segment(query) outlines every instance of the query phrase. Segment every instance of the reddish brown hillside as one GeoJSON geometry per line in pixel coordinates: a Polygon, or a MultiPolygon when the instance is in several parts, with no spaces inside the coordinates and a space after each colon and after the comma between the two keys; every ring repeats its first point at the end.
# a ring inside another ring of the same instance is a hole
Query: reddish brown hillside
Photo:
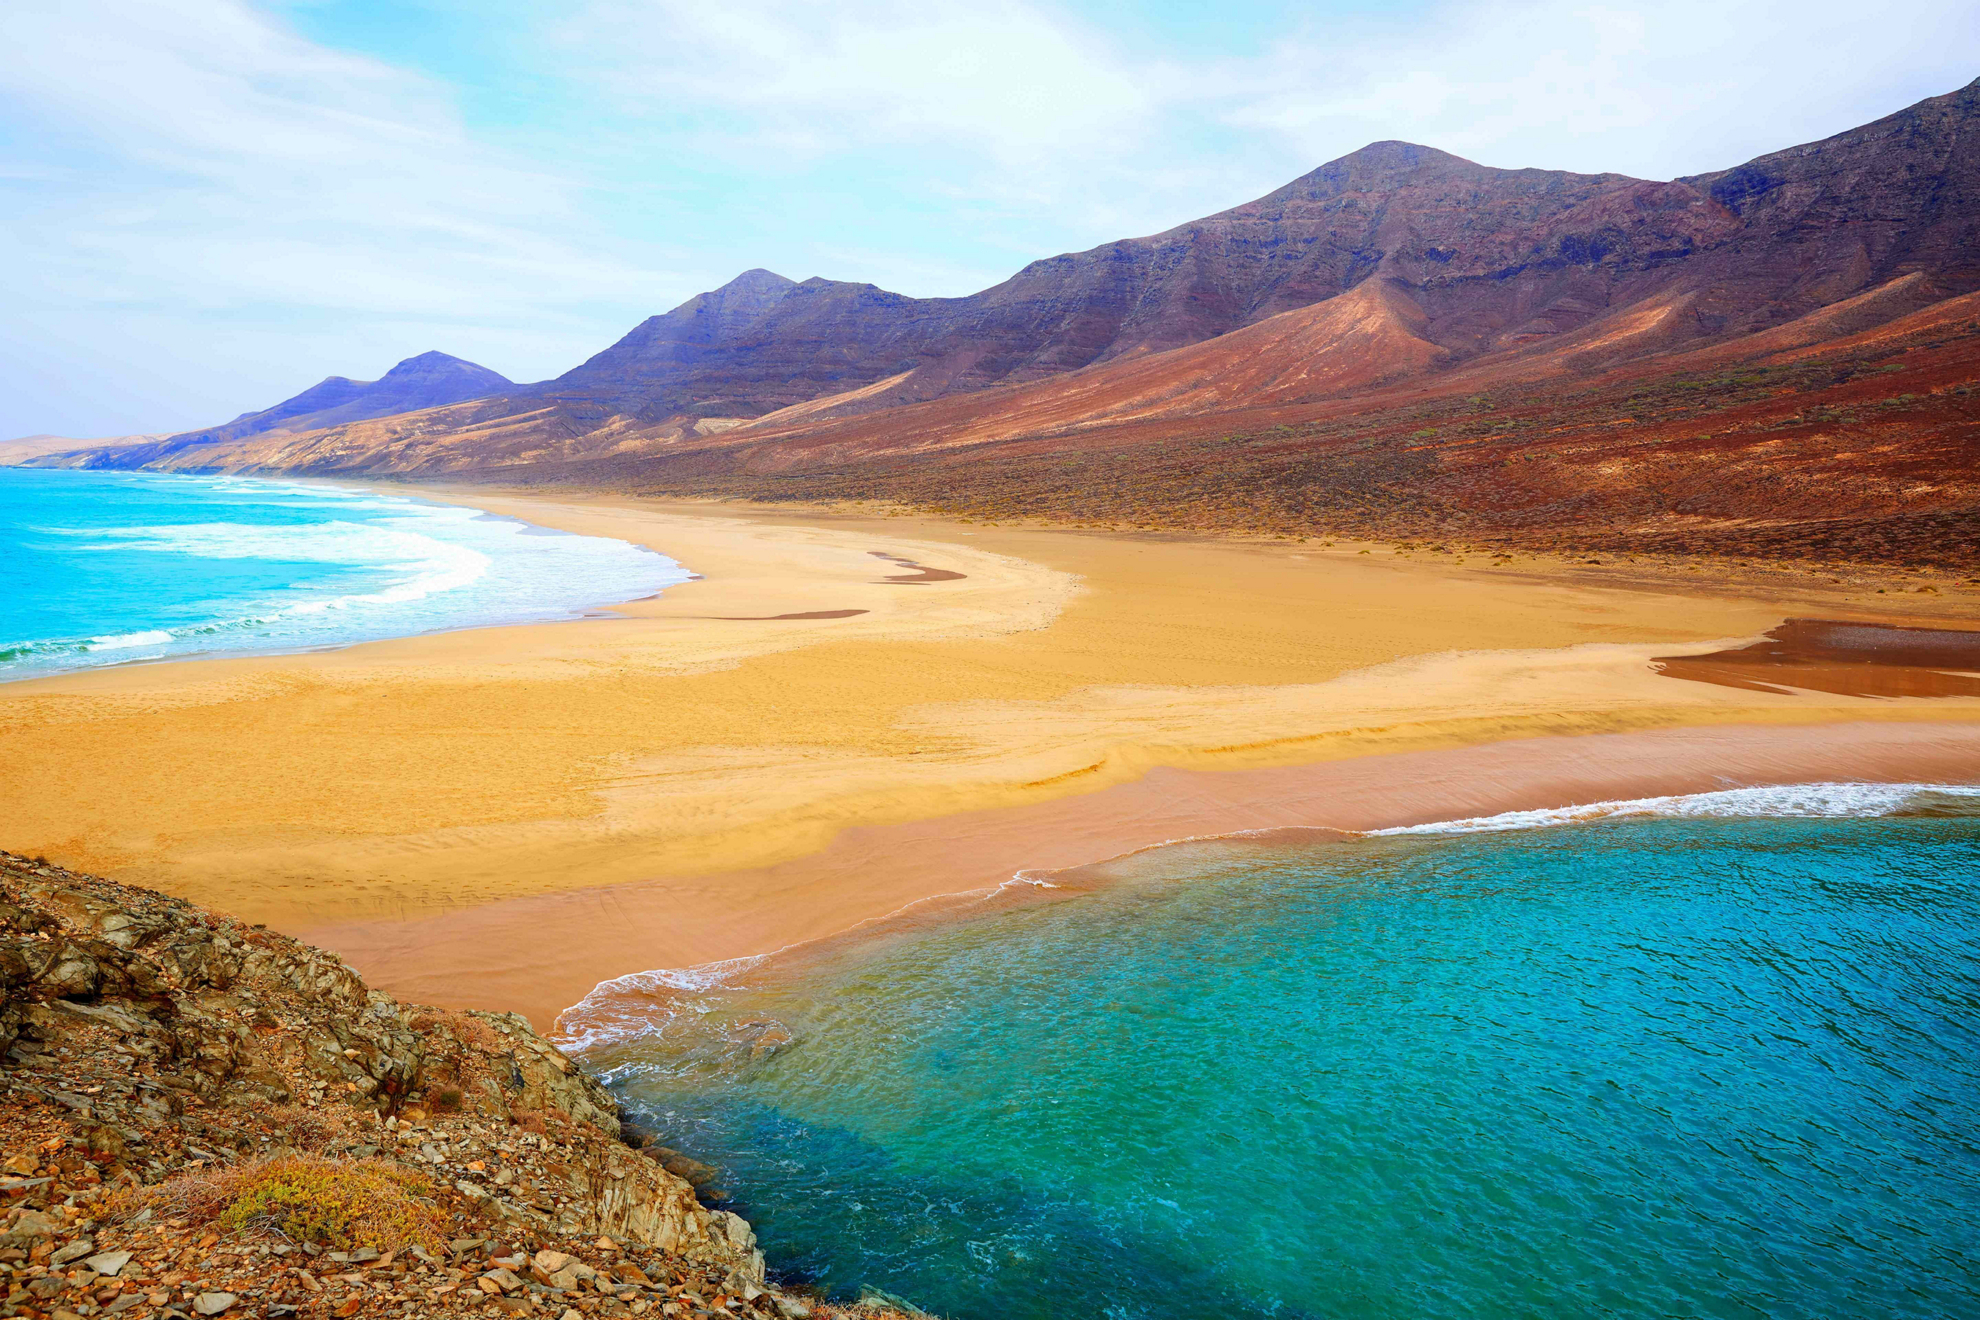
{"type": "Polygon", "coordinates": [[[903,411],[892,443],[875,417],[744,446],[686,448],[674,454],[575,466],[543,476],[674,493],[893,500],[982,517],[1040,516],[1079,522],[1415,539],[1458,538],[1484,544],[1790,557],[1980,568],[1980,294],[1964,295],[1852,336],[1798,346],[1796,327],[1686,354],[1660,356],[1594,373],[1517,373],[1503,360],[1331,400],[1252,407],[943,444],[929,437],[968,428],[974,419],[931,415],[969,402],[956,399],[903,411]]]}

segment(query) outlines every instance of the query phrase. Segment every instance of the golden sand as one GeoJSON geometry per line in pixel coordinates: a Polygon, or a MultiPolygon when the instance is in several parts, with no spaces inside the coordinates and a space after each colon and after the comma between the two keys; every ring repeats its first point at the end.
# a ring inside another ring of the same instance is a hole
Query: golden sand
{"type": "MultiPolygon", "coordinates": [[[[338,931],[361,970],[399,989],[352,922],[415,920],[526,897],[668,879],[675,910],[662,966],[758,951],[833,931],[959,883],[939,873],[791,886],[764,877],[826,848],[847,829],[900,827],[963,813],[1023,808],[1133,783],[1160,766],[1191,771],[1258,769],[1515,739],[1708,725],[1975,719],[1980,699],[1889,700],[1748,691],[1658,677],[1648,659],[1753,638],[1791,613],[1893,618],[1889,601],[1836,588],[1712,585],[1625,569],[1498,568],[1339,547],[1127,536],[596,497],[563,501],[474,491],[448,497],[551,527],[651,544],[704,577],[596,620],[396,639],[328,653],[139,666],[0,686],[0,844],[185,896],[294,933],[338,931]]],[[[581,946],[556,950],[563,985],[622,973],[638,949],[595,957],[581,946]]],[[[1917,611],[1943,620],[1971,611],[1938,598],[1917,611]]],[[[421,947],[445,940],[446,923],[424,923],[421,947]]]]}

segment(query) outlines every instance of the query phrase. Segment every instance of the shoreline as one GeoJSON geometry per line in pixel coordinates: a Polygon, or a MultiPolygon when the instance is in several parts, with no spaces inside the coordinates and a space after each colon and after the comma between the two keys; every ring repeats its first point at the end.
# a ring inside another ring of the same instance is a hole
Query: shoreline
{"type": "Polygon", "coordinates": [[[333,924],[304,930],[301,938],[342,955],[372,983],[415,997],[451,994],[462,1008],[494,1006],[522,1013],[543,1030],[564,1030],[563,1015],[608,981],[783,954],[880,930],[909,915],[940,922],[1014,880],[1107,867],[1134,855],[1203,842],[1255,841],[1262,847],[1328,832],[1349,835],[1522,811],[1752,787],[1831,782],[1980,784],[1980,722],[1876,723],[1776,727],[1737,725],[1509,740],[1434,751],[1400,752],[1265,770],[1155,772],[1130,784],[1048,803],[849,831],[817,854],[750,872],[678,877],[512,900],[439,917],[333,924]],[[800,896],[813,901],[852,888],[890,903],[841,926],[820,923],[792,939],[750,940],[776,923],[772,909],[800,896]],[[761,894],[759,909],[710,914],[698,899],[715,889],[761,894]]]}
{"type": "Polygon", "coordinates": [[[703,576],[598,618],[445,632],[302,654],[166,662],[0,684],[0,726],[13,754],[0,768],[8,847],[172,892],[338,949],[388,988],[427,951],[493,938],[484,961],[531,969],[498,984],[467,956],[422,998],[465,1006],[522,1007],[541,1023],[611,975],[752,954],[841,931],[919,899],[969,888],[934,843],[997,813],[1035,813],[1035,852],[1010,866],[1092,863],[1103,828],[1051,814],[1087,801],[1145,823],[1170,813],[1162,793],[1220,802],[1232,775],[1356,775],[1389,757],[1725,727],[1783,736],[1842,723],[1889,729],[1980,721],[1980,700],[1741,690],[1658,676],[1651,659],[1723,650],[1798,614],[1911,624],[1970,623],[1972,603],[1952,596],[1886,598],[1854,585],[1733,583],[1638,567],[1464,565],[1364,547],[1071,531],[847,512],[369,483],[352,484],[645,546],[703,576]],[[834,870],[873,836],[916,841],[925,875],[834,870]],[[558,952],[502,915],[539,902],[588,912],[558,952]],[[667,895],[666,937],[627,951],[619,909],[636,893],[667,895]]]}
{"type": "MultiPolygon", "coordinates": [[[[1123,882],[1139,863],[1160,866],[1162,856],[1199,848],[1302,849],[1321,844],[1350,844],[1399,835],[1456,837],[1483,832],[1520,832],[1665,813],[1641,810],[1659,804],[1709,797],[1716,793],[1819,786],[1862,788],[1893,784],[1918,789],[1954,787],[1980,790],[1980,735],[1980,731],[1956,725],[1945,731],[1964,746],[1930,748],[1924,764],[1967,777],[1920,783],[1904,780],[1767,780],[1729,785],[1722,775],[1709,787],[1563,803],[1530,801],[1484,815],[1416,819],[1427,813],[1422,803],[1413,804],[1403,820],[1349,827],[1334,824],[1284,823],[1161,839],[1096,860],[1054,867],[1024,869],[983,888],[930,895],[841,931],[757,954],[686,967],[654,968],[599,982],[585,997],[559,1012],[546,1029],[565,1050],[579,1056],[633,1044],[651,1030],[655,1016],[672,1014],[677,998],[728,984],[733,978],[769,968],[776,977],[803,976],[803,963],[867,943],[897,941],[948,923],[980,919],[1021,907],[1073,898],[1123,882]],[[1548,815],[1555,819],[1491,824],[1526,815],[1548,815]]],[[[1687,730],[1752,741],[1752,730],[1687,730]]],[[[1562,748],[1532,749],[1537,760],[1566,750],[1563,760],[1589,759],[1562,748]]],[[[1776,746],[1771,755],[1793,757],[1796,750],[1776,746]]],[[[1603,752],[1622,750],[1618,739],[1605,741],[1603,752]]],[[[1775,818],[1779,812],[1759,811],[1751,819],[1775,818]]],[[[1849,737],[1848,726],[1831,726],[1831,732],[1849,737]]],[[[1658,788],[1670,788],[1670,780],[1656,779],[1658,788]]],[[[1739,813],[1727,811],[1715,818],[1736,818],[1739,813]]]]}

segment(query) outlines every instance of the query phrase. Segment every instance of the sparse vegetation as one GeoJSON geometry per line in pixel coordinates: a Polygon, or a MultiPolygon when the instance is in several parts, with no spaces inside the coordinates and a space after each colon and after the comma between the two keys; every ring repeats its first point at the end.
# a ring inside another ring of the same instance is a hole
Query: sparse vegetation
{"type": "Polygon", "coordinates": [[[439,1247],[448,1221],[432,1203],[437,1190],[427,1178],[411,1169],[377,1160],[340,1160],[305,1155],[244,1162],[180,1175],[154,1186],[126,1189],[116,1194],[105,1212],[126,1217],[149,1207],[159,1214],[214,1226],[223,1232],[274,1232],[295,1241],[343,1249],[369,1246],[384,1250],[439,1247]]]}

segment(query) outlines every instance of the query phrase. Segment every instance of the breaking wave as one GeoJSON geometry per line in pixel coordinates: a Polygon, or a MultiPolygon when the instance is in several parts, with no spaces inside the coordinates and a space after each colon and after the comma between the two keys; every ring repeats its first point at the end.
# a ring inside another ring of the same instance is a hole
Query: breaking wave
{"type": "Polygon", "coordinates": [[[1553,808],[1534,809],[1368,831],[1369,837],[1464,834],[1542,828],[1606,820],[1660,817],[1687,818],[1791,817],[1812,818],[1869,818],[1891,816],[1980,816],[1980,787],[1936,784],[1886,784],[1851,782],[1820,782],[1811,784],[1745,787],[1692,794],[1606,801],[1553,808]]]}
{"type": "Polygon", "coordinates": [[[418,633],[571,617],[684,581],[688,573],[670,559],[624,541],[565,534],[464,508],[366,492],[235,478],[162,477],[152,474],[10,472],[0,479],[0,546],[5,596],[0,621],[0,677],[19,678],[85,667],[229,652],[319,649],[418,633]]]}

